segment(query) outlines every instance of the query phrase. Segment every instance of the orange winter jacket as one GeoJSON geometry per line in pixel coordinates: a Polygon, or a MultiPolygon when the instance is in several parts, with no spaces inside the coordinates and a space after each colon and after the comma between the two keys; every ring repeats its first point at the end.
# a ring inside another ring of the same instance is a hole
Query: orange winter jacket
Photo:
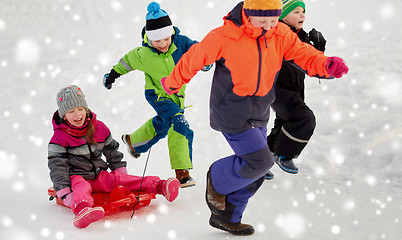
{"type": "Polygon", "coordinates": [[[254,27],[248,20],[243,11],[243,2],[240,2],[224,19],[224,25],[213,30],[199,43],[193,46],[183,56],[165,82],[166,87],[179,88],[190,81],[193,76],[204,66],[215,62],[215,70],[212,85],[210,100],[210,123],[212,128],[219,131],[230,133],[237,133],[242,132],[252,127],[265,127],[269,119],[269,108],[275,97],[273,87],[283,60],[291,62],[309,75],[324,78],[329,78],[325,65],[327,57],[310,45],[300,41],[296,34],[292,32],[288,26],[282,23],[278,23],[277,27],[266,31],[261,28],[254,27]]]}

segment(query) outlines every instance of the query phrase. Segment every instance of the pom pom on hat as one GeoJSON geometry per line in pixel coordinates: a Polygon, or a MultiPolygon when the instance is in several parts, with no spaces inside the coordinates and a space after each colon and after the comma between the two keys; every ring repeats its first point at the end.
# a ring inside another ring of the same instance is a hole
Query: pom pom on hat
{"type": "Polygon", "coordinates": [[[291,12],[296,8],[300,6],[304,9],[305,9],[305,4],[303,0],[282,0],[283,4],[282,13],[279,19],[283,20],[282,19],[284,18],[291,12]]]}
{"type": "Polygon", "coordinates": [[[155,2],[151,2],[147,7],[146,24],[145,28],[147,35],[148,38],[152,41],[154,41],[162,39],[170,36],[173,35],[173,26],[170,18],[165,10],[161,9],[159,4],[155,2]]]}
{"type": "Polygon", "coordinates": [[[281,15],[282,9],[282,1],[280,0],[244,0],[244,4],[243,8],[244,12],[247,16],[272,17],[277,17],[281,15]]]}
{"type": "Polygon", "coordinates": [[[82,91],[78,86],[74,85],[70,85],[70,86],[63,88],[58,92],[56,97],[58,109],[58,111],[60,118],[63,118],[66,112],[74,108],[79,107],[83,107],[88,110],[88,106],[86,100],[85,101],[85,96],[82,91]]]}

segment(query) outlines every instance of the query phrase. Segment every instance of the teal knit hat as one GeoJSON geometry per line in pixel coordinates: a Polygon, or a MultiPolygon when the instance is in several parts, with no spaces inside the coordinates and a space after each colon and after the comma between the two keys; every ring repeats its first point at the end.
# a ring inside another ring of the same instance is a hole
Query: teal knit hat
{"type": "Polygon", "coordinates": [[[300,6],[304,9],[305,9],[305,4],[303,0],[283,0],[282,2],[282,4],[283,2],[282,13],[279,19],[281,20],[285,17],[296,8],[300,6]]]}

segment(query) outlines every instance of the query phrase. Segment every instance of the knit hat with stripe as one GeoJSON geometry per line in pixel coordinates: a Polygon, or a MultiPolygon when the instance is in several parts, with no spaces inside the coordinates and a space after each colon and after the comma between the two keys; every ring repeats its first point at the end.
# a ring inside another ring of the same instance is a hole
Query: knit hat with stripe
{"type": "Polygon", "coordinates": [[[81,88],[75,85],[71,85],[69,86],[61,89],[57,94],[57,101],[58,111],[60,118],[64,118],[62,117],[70,110],[77,107],[82,107],[88,110],[88,106],[86,100],[85,101],[85,96],[82,91],[81,88]]]}
{"type": "Polygon", "coordinates": [[[282,15],[281,13],[280,20],[282,20],[284,18],[291,12],[296,8],[300,6],[304,9],[305,9],[305,4],[303,0],[283,0],[282,3],[283,1],[282,15]]]}
{"type": "Polygon", "coordinates": [[[170,18],[165,10],[161,9],[159,4],[155,2],[152,2],[148,5],[147,10],[148,12],[146,16],[146,26],[145,28],[148,39],[152,41],[160,40],[170,36],[174,34],[173,26],[170,18]]]}
{"type": "Polygon", "coordinates": [[[282,4],[281,0],[244,0],[244,4],[243,8],[244,12],[247,16],[270,17],[275,16],[280,16],[282,11],[282,4]]]}

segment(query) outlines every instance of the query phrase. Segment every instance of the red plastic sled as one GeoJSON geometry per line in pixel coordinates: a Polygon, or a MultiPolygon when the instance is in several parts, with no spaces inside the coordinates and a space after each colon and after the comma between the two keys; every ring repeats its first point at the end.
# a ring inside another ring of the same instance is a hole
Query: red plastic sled
{"type": "MultiPolygon", "coordinates": [[[[115,213],[120,209],[133,210],[133,206],[135,210],[148,206],[150,204],[151,200],[156,198],[155,194],[146,192],[141,192],[138,197],[138,191],[131,191],[126,188],[122,186],[117,186],[111,193],[103,192],[93,192],[92,196],[94,199],[94,206],[101,206],[105,211],[105,216],[111,215],[115,213]]],[[[52,187],[48,189],[49,201],[56,199],[56,204],[66,207],[61,199],[58,198],[55,190],[52,187]]]]}

